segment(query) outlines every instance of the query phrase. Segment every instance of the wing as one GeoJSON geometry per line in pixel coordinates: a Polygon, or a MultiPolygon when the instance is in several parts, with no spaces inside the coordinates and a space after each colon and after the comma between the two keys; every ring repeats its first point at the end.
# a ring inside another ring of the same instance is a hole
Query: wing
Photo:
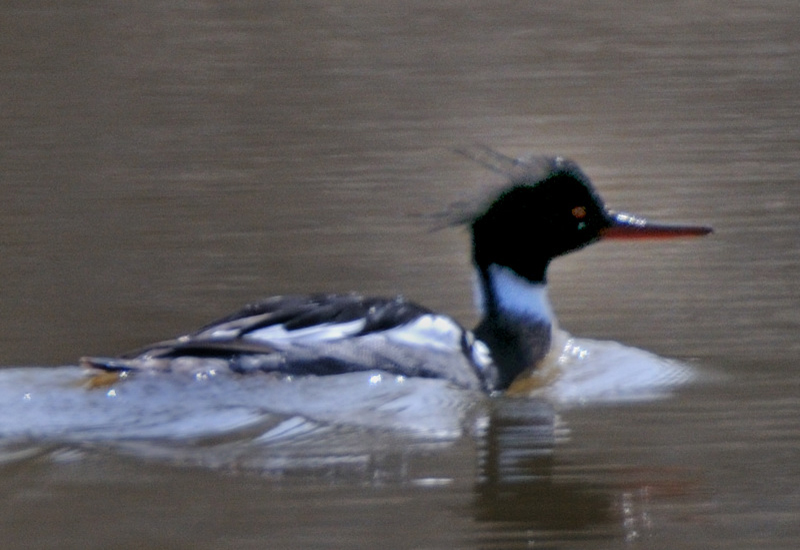
{"type": "Polygon", "coordinates": [[[278,296],[251,304],[190,334],[171,340],[157,343],[115,358],[85,357],[81,364],[109,371],[156,370],[195,373],[228,370],[240,373],[259,372],[275,372],[287,375],[326,375],[357,371],[382,370],[395,375],[449,379],[459,386],[476,389],[491,389],[494,384],[494,370],[485,347],[452,319],[434,313],[401,297],[389,298],[364,297],[358,294],[322,294],[303,296],[278,296]]]}

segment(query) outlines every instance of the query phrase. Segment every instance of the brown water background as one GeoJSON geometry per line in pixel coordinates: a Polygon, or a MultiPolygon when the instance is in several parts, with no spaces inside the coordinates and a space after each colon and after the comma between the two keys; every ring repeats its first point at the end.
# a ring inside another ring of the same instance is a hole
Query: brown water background
{"type": "Polygon", "coordinates": [[[35,458],[0,467],[0,542],[3,548],[377,548],[623,547],[694,548],[796,548],[800,541],[800,278],[800,150],[800,4],[783,0],[760,2],[398,2],[82,2],[12,1],[0,5],[0,363],[7,366],[72,364],[82,354],[110,354],[189,330],[262,295],[322,290],[404,295],[470,323],[474,320],[466,234],[454,228],[431,233],[427,215],[477,189],[490,175],[452,150],[481,142],[513,155],[531,152],[570,155],[590,174],[611,207],[667,221],[709,223],[717,230],[712,237],[681,243],[602,244],[558,261],[551,270],[551,297],[563,327],[580,336],[612,339],[692,362],[712,380],[657,403],[572,410],[564,414],[571,440],[557,448],[550,487],[499,499],[480,494],[474,483],[475,448],[467,442],[420,459],[414,467],[446,476],[449,484],[371,483],[303,476],[288,479],[138,461],[110,454],[60,462],[35,458]]]}

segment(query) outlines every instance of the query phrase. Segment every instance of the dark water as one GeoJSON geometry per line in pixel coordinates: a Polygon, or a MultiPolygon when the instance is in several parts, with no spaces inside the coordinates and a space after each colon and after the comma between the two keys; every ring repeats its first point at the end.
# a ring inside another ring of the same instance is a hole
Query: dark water
{"type": "Polygon", "coordinates": [[[616,340],[691,362],[710,379],[661,402],[566,410],[559,421],[570,430],[549,454],[519,451],[518,476],[497,480],[485,471],[495,445],[467,437],[445,447],[388,445],[347,468],[276,476],[248,469],[171,465],[101,450],[86,454],[58,448],[0,466],[0,539],[4,548],[309,548],[510,548],[519,547],[796,548],[800,537],[800,377],[797,370],[800,320],[800,231],[798,227],[800,155],[800,6],[792,2],[591,2],[531,3],[381,2],[52,2],[32,0],[0,6],[0,281],[0,364],[9,365],[70,365],[82,354],[109,354],[185,331],[255,298],[274,293],[356,289],[379,294],[400,293],[469,322],[473,321],[466,235],[456,230],[432,232],[421,214],[433,212],[479,186],[489,175],[451,150],[478,141],[510,153],[561,153],[581,162],[612,207],[666,220],[708,222],[717,232],[705,240],[665,244],[601,244],[553,265],[551,296],[563,327],[581,336],[616,340]]]}

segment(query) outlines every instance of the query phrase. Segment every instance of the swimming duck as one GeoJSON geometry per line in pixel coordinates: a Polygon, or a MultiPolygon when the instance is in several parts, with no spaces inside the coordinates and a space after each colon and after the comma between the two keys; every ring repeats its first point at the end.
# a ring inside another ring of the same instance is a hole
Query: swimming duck
{"type": "Polygon", "coordinates": [[[83,357],[80,364],[115,376],[140,371],[163,371],[202,374],[268,372],[279,376],[330,375],[361,371],[380,371],[397,376],[445,379],[458,387],[489,392],[506,389],[522,373],[534,371],[553,346],[555,318],[547,296],[547,269],[551,260],[602,239],[634,239],[703,236],[713,231],[705,226],[652,224],[636,216],[608,211],[589,179],[575,163],[562,157],[509,158],[485,147],[468,155],[504,176],[508,183],[478,203],[449,215],[450,224],[468,226],[472,236],[472,260],[476,272],[481,320],[471,332],[449,317],[399,297],[367,297],[357,293],[276,296],[251,304],[196,331],[116,357],[83,357]]]}

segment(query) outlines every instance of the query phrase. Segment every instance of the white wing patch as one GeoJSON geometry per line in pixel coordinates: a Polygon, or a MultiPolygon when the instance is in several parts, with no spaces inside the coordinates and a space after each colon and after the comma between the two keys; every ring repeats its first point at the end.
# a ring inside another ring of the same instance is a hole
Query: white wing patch
{"type": "Polygon", "coordinates": [[[463,332],[462,328],[450,318],[442,315],[428,314],[421,316],[414,321],[391,329],[384,332],[384,336],[393,343],[420,348],[425,348],[447,353],[461,353],[463,332]]]}
{"type": "MultiPolygon", "coordinates": [[[[205,331],[200,335],[205,336],[208,332],[208,338],[213,339],[233,339],[237,337],[239,333],[238,329],[217,328],[215,329],[211,329],[211,331],[205,331]]],[[[185,341],[189,339],[189,336],[184,336],[178,339],[185,341]]]]}
{"type": "Polygon", "coordinates": [[[288,330],[282,325],[275,325],[256,330],[245,335],[245,339],[267,342],[272,345],[279,346],[283,345],[288,346],[294,344],[313,344],[338,340],[352,337],[363,329],[365,325],[365,319],[358,320],[342,323],[328,323],[316,325],[300,329],[288,330]]]}

